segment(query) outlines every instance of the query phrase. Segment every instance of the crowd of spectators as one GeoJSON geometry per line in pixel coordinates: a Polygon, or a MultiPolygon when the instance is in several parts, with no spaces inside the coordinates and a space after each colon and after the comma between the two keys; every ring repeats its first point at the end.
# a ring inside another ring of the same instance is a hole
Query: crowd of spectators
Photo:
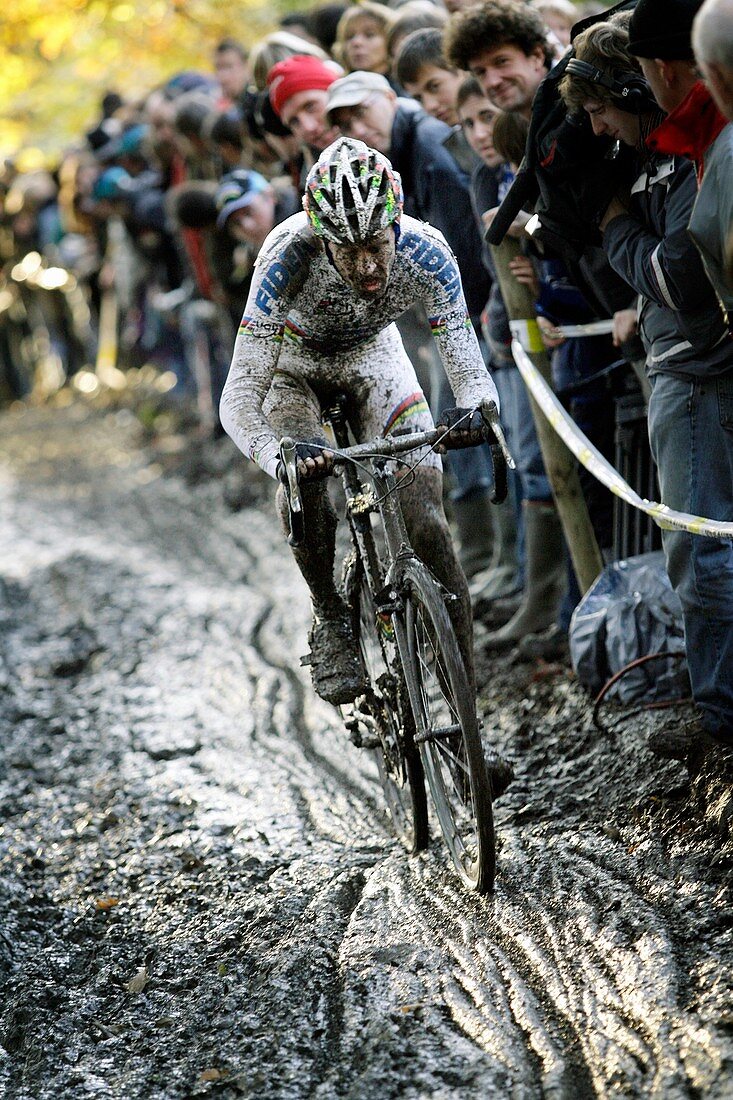
{"type": "MultiPolygon", "coordinates": [[[[510,318],[486,232],[521,167],[538,89],[566,52],[572,26],[603,7],[560,0],[410,1],[392,6],[365,0],[353,6],[330,4],[287,15],[276,30],[248,49],[235,37],[222,40],[198,70],[183,71],[137,96],[104,95],[98,120],[51,172],[5,164],[2,182],[3,311],[10,309],[9,273],[33,255],[44,270],[65,270],[77,296],[46,308],[46,331],[67,376],[98,355],[100,313],[105,299],[115,298],[119,368],[154,363],[172,379],[168,401],[202,433],[217,434],[219,401],[258,252],[271,229],[299,209],[304,178],[315,157],[341,133],[361,139],[387,155],[402,176],[406,213],[428,221],[443,233],[458,259],[472,321],[499,392],[508,440],[518,466],[508,504],[490,507],[491,471],[486,448],[449,456],[450,511],[476,608],[492,628],[484,644],[495,651],[516,647],[528,657],[561,653],[578,590],[539,443],[529,397],[512,357],[510,318]]],[[[606,143],[615,158],[616,183],[589,233],[623,291],[607,311],[566,258],[531,235],[531,204],[513,220],[508,235],[520,245],[508,275],[530,291],[557,393],[595,447],[612,457],[614,387],[636,388],[649,405],[650,438],[664,502],[682,511],[733,521],[733,355],[727,311],[733,304],[733,170],[733,0],[633,0],[574,36],[574,50],[587,69],[566,71],[559,89],[571,118],[585,119],[587,140],[606,143]],[[612,318],[612,333],[566,336],[560,329],[612,318]]],[[[708,732],[724,740],[733,730],[733,551],[730,541],[667,531],[664,544],[670,576],[683,604],[693,693],[708,732]]],[[[426,318],[411,310],[400,322],[402,336],[435,413],[452,403],[426,318]]],[[[589,477],[582,483],[597,543],[607,561],[614,555],[611,496],[589,477]]],[[[9,395],[23,396],[16,351],[0,312],[1,384],[9,395]]]]}

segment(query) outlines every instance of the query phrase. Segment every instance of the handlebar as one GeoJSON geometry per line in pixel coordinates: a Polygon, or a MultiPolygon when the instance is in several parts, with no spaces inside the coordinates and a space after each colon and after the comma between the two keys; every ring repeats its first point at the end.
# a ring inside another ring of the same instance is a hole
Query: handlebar
{"type": "MultiPolygon", "coordinates": [[[[344,448],[333,448],[325,444],[323,449],[334,453],[334,468],[349,461],[359,463],[374,457],[391,458],[443,442],[447,449],[456,449],[447,438],[451,432],[437,428],[378,439],[344,448]]],[[[304,517],[299,475],[297,465],[296,441],[288,436],[281,439],[279,451],[280,462],[285,475],[282,480],[287,493],[290,527],[289,542],[291,546],[298,546],[304,538],[304,517]]],[[[489,442],[494,478],[494,485],[490,498],[493,504],[503,503],[507,495],[507,463],[504,440],[498,441],[494,431],[487,425],[483,427],[484,442],[489,442]]]]}

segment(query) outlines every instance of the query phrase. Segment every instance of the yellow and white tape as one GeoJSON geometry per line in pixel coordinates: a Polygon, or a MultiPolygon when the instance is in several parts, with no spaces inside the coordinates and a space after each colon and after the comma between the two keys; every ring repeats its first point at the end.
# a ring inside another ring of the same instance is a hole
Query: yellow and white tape
{"type": "Polygon", "coordinates": [[[530,359],[523,345],[519,325],[526,326],[530,351],[535,351],[531,328],[536,322],[512,322],[513,339],[512,351],[517,366],[530,392],[555,431],[582,465],[613,493],[626,502],[650,516],[662,528],[688,531],[694,534],[722,538],[733,538],[733,523],[713,520],[675,511],[660,503],[641,498],[628,484],[579,429],[559,401],[530,359]]]}

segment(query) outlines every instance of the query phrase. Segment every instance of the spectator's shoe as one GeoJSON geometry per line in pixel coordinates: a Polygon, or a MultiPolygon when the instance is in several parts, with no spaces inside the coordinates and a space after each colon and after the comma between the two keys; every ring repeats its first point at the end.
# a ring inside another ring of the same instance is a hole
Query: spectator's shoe
{"type": "Polygon", "coordinates": [[[544,631],[536,634],[527,635],[519,641],[517,648],[519,656],[525,660],[537,660],[554,661],[567,659],[569,655],[569,644],[567,634],[557,624],[553,624],[544,631]]]}
{"type": "Polygon", "coordinates": [[[512,618],[521,605],[524,592],[520,589],[512,594],[489,601],[482,600],[477,603],[474,609],[474,618],[484,623],[488,628],[496,629],[502,626],[512,618]]]}
{"type": "Polygon", "coordinates": [[[500,652],[514,648],[526,635],[543,632],[556,621],[566,581],[565,547],[561,524],[554,505],[524,501],[527,580],[520,608],[503,626],[487,635],[483,647],[485,651],[500,652]]]}
{"type": "Polygon", "coordinates": [[[310,653],[301,659],[301,664],[310,666],[314,689],[319,696],[333,705],[341,705],[353,702],[358,696],[364,693],[366,686],[358,645],[353,630],[348,612],[346,608],[327,617],[315,614],[309,636],[310,653]]]}
{"type": "Polygon", "coordinates": [[[662,759],[677,760],[685,763],[691,774],[696,774],[700,769],[706,757],[713,754],[733,758],[733,739],[715,738],[706,730],[699,716],[686,721],[672,720],[652,731],[646,745],[654,755],[662,759]]]}

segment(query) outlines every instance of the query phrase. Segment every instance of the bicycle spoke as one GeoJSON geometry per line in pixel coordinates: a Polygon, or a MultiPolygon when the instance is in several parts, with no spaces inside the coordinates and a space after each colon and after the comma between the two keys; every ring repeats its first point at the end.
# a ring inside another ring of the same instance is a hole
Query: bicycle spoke
{"type": "Polygon", "coordinates": [[[473,699],[469,697],[468,681],[453,630],[440,592],[431,578],[421,573],[409,600],[407,617],[412,659],[411,692],[418,731],[418,742],[440,827],[457,869],[467,884],[481,890],[489,889],[493,882],[494,860],[490,793],[478,730],[473,699]]]}

